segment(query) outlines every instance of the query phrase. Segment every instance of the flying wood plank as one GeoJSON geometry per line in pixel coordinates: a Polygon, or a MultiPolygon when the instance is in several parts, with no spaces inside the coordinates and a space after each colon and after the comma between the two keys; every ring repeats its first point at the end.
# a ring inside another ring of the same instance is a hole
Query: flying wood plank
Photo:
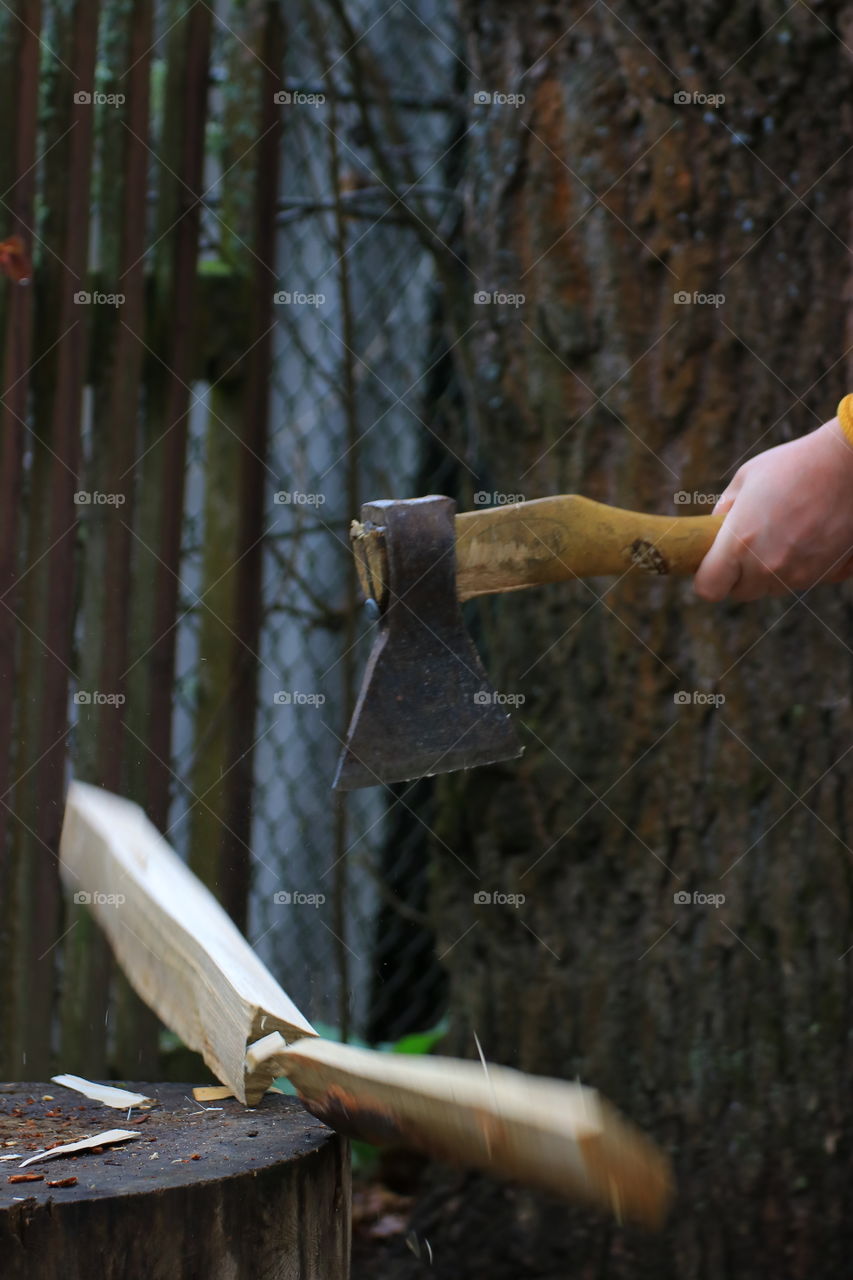
{"type": "Polygon", "coordinates": [[[212,895],[178,857],[138,806],[97,787],[74,781],[69,790],[60,845],[60,869],[65,884],[78,901],[86,901],[108,937],[116,957],[136,992],[190,1048],[202,1054],[211,1071],[243,1101],[258,1094],[245,1072],[246,1045],[276,1030],[288,1041],[314,1034],[313,1029],[249,946],[212,895]]]}
{"type": "Polygon", "coordinates": [[[275,1076],[288,1075],[306,1107],[333,1127],[378,1142],[396,1141],[437,1157],[607,1207],[620,1216],[655,1226],[661,1223],[672,1188],[668,1161],[648,1139],[624,1120],[592,1089],[498,1067],[435,1057],[384,1054],[320,1040],[209,892],[186,868],[138,807],[89,785],[74,783],[70,788],[61,843],[61,871],[68,888],[88,899],[131,983],[162,1020],[205,1059],[218,1078],[242,1100],[255,1105],[275,1076]]]}
{"type": "Polygon", "coordinates": [[[382,1145],[391,1142],[455,1164],[463,1164],[549,1191],[609,1208],[620,1218],[629,1217],[657,1227],[662,1222],[671,1186],[668,1164],[654,1145],[615,1111],[594,1089],[494,1065],[439,1057],[383,1054],[314,1038],[288,1046],[277,1032],[250,1047],[246,1056],[259,1079],[266,1068],[270,1078],[287,1075],[307,1109],[335,1129],[382,1145]]]}

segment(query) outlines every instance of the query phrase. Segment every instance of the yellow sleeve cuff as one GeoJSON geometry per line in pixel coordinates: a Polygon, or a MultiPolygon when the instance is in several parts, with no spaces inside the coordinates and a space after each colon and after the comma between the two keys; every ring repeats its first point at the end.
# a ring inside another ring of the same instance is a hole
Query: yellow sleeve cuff
{"type": "Polygon", "coordinates": [[[848,394],[841,401],[838,406],[837,413],[838,419],[843,433],[848,443],[853,447],[853,394],[848,394]]]}

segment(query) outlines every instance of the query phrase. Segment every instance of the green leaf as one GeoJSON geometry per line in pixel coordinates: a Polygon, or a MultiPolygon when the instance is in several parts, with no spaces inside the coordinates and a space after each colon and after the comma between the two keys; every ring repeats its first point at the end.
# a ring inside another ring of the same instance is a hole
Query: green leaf
{"type": "Polygon", "coordinates": [[[417,1055],[430,1054],[447,1033],[449,1023],[443,1019],[438,1025],[424,1032],[412,1033],[403,1037],[391,1046],[391,1052],[417,1055]]]}

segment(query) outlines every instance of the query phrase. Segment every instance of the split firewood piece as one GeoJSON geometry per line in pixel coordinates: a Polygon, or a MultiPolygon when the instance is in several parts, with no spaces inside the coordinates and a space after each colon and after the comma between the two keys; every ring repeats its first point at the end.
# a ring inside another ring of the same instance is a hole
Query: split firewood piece
{"type": "Polygon", "coordinates": [[[632,1218],[654,1227],[660,1224],[672,1189],[668,1160],[641,1132],[624,1120],[594,1089],[501,1067],[445,1058],[384,1054],[314,1038],[288,1045],[275,1032],[248,1048],[248,1065],[254,1076],[288,1076],[307,1109],[334,1128],[383,1145],[392,1141],[452,1163],[461,1163],[552,1192],[608,1207],[620,1218],[632,1218]]]}
{"type": "Polygon", "coordinates": [[[75,783],[70,789],[60,848],[62,877],[71,888],[85,892],[131,984],[166,1024],[203,1057],[216,1076],[243,1102],[254,1107],[277,1075],[288,1075],[308,1109],[335,1128],[380,1142],[396,1141],[438,1157],[596,1203],[623,1217],[658,1226],[670,1195],[669,1165],[663,1153],[589,1088],[533,1077],[507,1069],[432,1057],[419,1058],[356,1049],[321,1040],[242,937],[215,899],[181,862],[138,807],[91,786],[75,783]]]}
{"type": "Polygon", "coordinates": [[[245,1045],[275,1030],[291,1040],[313,1034],[313,1028],[285,993],[207,889],[182,862],[138,806],[97,787],[74,781],[69,788],[60,846],[60,871],[68,889],[88,895],[89,905],[107,935],[118,960],[137,993],[188,1047],[200,1053],[217,1078],[246,1103],[248,1086],[256,1103],[261,1095],[244,1078],[245,1045]]]}

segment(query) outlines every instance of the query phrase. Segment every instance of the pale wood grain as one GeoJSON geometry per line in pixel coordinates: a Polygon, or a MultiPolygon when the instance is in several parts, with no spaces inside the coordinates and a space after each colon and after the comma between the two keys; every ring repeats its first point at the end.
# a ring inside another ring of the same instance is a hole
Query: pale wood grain
{"type": "Polygon", "coordinates": [[[662,1221],[672,1187],[668,1161],[646,1137],[625,1121],[592,1089],[498,1067],[449,1059],[380,1053],[322,1041],[254,953],[214,898],[188,870],[138,807],[92,786],[74,782],[70,788],[61,843],[61,876],[72,890],[85,892],[131,983],[166,1024],[203,1057],[217,1076],[242,1101],[254,1106],[276,1076],[288,1075],[308,1109],[334,1127],[379,1141],[395,1141],[434,1156],[608,1208],[617,1215],[655,1226],[662,1221]]]}
{"type": "Polygon", "coordinates": [[[310,1111],[345,1131],[395,1141],[451,1163],[461,1164],[610,1209],[618,1218],[629,1218],[656,1227],[662,1222],[673,1186],[668,1160],[641,1132],[624,1120],[594,1089],[497,1066],[438,1057],[383,1054],[315,1038],[289,1045],[275,1032],[250,1048],[248,1055],[255,1077],[287,1075],[310,1111]]]}
{"type": "Polygon", "coordinates": [[[183,863],[138,806],[96,787],[74,781],[69,788],[60,846],[60,870],[68,891],[90,894],[89,907],[105,931],[122,968],[139,995],[190,1048],[202,1054],[210,1069],[243,1101],[260,1096],[245,1071],[246,1045],[276,1029],[287,1041],[313,1034],[313,1028],[271,975],[215,899],[183,863]]]}

